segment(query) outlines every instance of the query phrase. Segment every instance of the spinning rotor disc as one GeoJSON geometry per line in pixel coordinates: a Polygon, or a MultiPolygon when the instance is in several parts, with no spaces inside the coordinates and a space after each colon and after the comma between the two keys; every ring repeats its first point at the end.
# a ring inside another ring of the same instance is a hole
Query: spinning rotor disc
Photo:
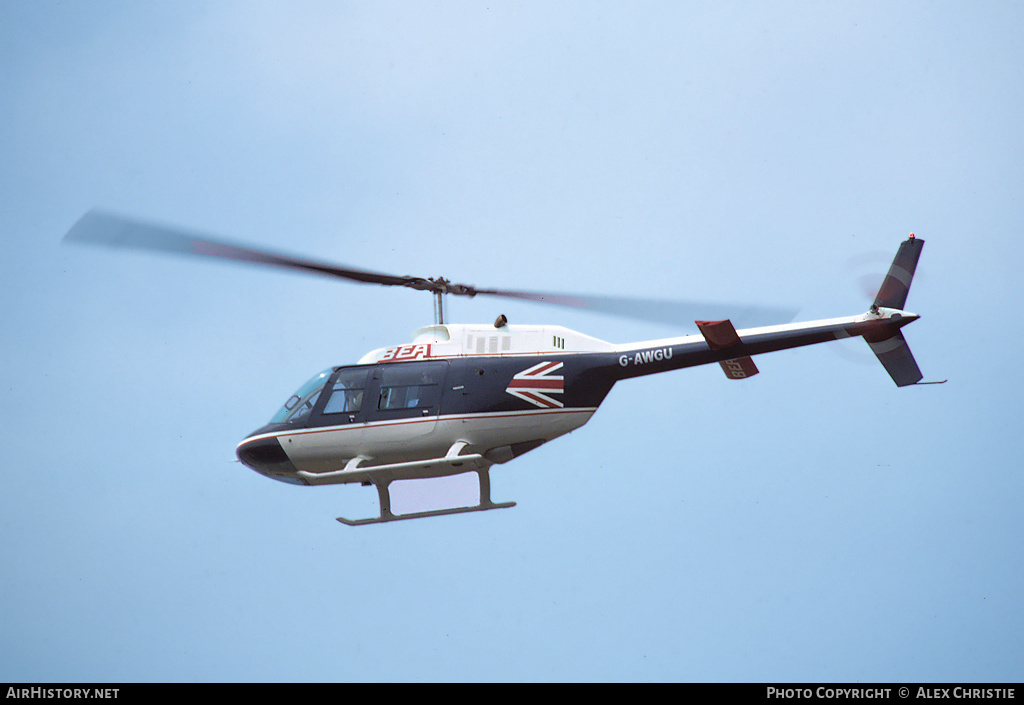
{"type": "Polygon", "coordinates": [[[443,295],[475,297],[479,295],[533,302],[679,326],[691,326],[693,321],[728,318],[745,327],[789,322],[796,315],[796,309],[755,305],[734,305],[696,301],[678,301],[597,295],[585,295],[486,288],[452,282],[443,277],[427,278],[408,275],[399,276],[265,250],[230,242],[180,228],[158,225],[93,209],[85,214],[64,237],[65,243],[80,243],[217,258],[232,261],[268,266],[360,283],[405,287],[431,293],[437,297],[437,323],[443,323],[443,295]]]}

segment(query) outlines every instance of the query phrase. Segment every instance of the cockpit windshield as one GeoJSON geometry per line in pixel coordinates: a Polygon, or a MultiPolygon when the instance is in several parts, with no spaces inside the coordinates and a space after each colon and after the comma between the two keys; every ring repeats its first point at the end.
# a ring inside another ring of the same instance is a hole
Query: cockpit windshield
{"type": "Polygon", "coordinates": [[[287,400],[283,406],[271,419],[269,423],[295,422],[309,415],[328,380],[334,371],[334,368],[328,368],[312,378],[301,387],[287,400]]]}

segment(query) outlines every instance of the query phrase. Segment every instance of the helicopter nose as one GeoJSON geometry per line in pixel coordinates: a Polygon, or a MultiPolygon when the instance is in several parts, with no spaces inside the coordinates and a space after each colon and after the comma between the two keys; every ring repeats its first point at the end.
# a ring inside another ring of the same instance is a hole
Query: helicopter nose
{"type": "Polygon", "coordinates": [[[236,455],[243,464],[264,475],[273,476],[277,479],[283,474],[288,475],[295,475],[296,470],[276,437],[267,437],[246,439],[240,443],[236,450],[236,455]]]}

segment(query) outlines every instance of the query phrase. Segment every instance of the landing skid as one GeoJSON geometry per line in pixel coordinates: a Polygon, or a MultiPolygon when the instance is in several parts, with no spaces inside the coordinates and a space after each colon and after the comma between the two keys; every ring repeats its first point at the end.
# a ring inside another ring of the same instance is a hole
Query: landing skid
{"type": "Polygon", "coordinates": [[[469,444],[464,441],[458,441],[452,445],[444,456],[417,461],[370,466],[361,465],[369,458],[359,456],[350,460],[342,470],[325,473],[312,473],[301,471],[297,474],[312,485],[335,484],[356,482],[375,485],[379,496],[380,516],[356,520],[338,517],[339,522],[352,526],[388,522],[401,520],[514,507],[515,502],[497,503],[491,502],[489,471],[492,463],[478,453],[460,454],[469,444]],[[478,505],[400,514],[392,513],[389,486],[395,480],[422,479],[460,474],[466,472],[476,472],[479,479],[479,501],[478,505]]]}
{"type": "Polygon", "coordinates": [[[514,507],[516,502],[493,503],[490,499],[489,467],[474,470],[478,475],[480,486],[480,500],[478,505],[425,511],[402,514],[396,514],[391,511],[389,487],[391,480],[374,481],[378,493],[380,509],[380,516],[356,520],[338,517],[337,521],[350,526],[356,526],[452,514],[473,512],[514,507]]]}

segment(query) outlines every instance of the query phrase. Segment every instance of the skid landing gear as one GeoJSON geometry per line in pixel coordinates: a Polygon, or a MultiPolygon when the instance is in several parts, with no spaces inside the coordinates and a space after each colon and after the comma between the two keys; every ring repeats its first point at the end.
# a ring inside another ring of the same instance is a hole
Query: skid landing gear
{"type": "Polygon", "coordinates": [[[496,503],[491,501],[489,472],[492,463],[477,453],[461,454],[468,444],[463,440],[452,445],[445,456],[427,460],[365,467],[361,464],[368,459],[360,456],[349,461],[343,470],[318,474],[299,471],[298,475],[313,485],[355,482],[374,485],[378,493],[380,512],[378,517],[355,520],[339,517],[338,521],[347,525],[355,526],[434,516],[509,508],[515,506],[515,502],[496,503]],[[389,486],[395,480],[422,479],[460,474],[467,472],[476,472],[479,480],[479,501],[478,505],[400,514],[392,513],[389,486]]]}
{"type": "Polygon", "coordinates": [[[356,526],[435,516],[509,508],[515,506],[515,502],[493,503],[490,498],[489,467],[473,470],[478,474],[480,489],[480,499],[479,504],[471,506],[432,510],[402,514],[394,514],[391,510],[389,487],[392,480],[374,481],[378,493],[380,510],[380,516],[356,520],[338,517],[337,521],[350,526],[356,526]]]}

